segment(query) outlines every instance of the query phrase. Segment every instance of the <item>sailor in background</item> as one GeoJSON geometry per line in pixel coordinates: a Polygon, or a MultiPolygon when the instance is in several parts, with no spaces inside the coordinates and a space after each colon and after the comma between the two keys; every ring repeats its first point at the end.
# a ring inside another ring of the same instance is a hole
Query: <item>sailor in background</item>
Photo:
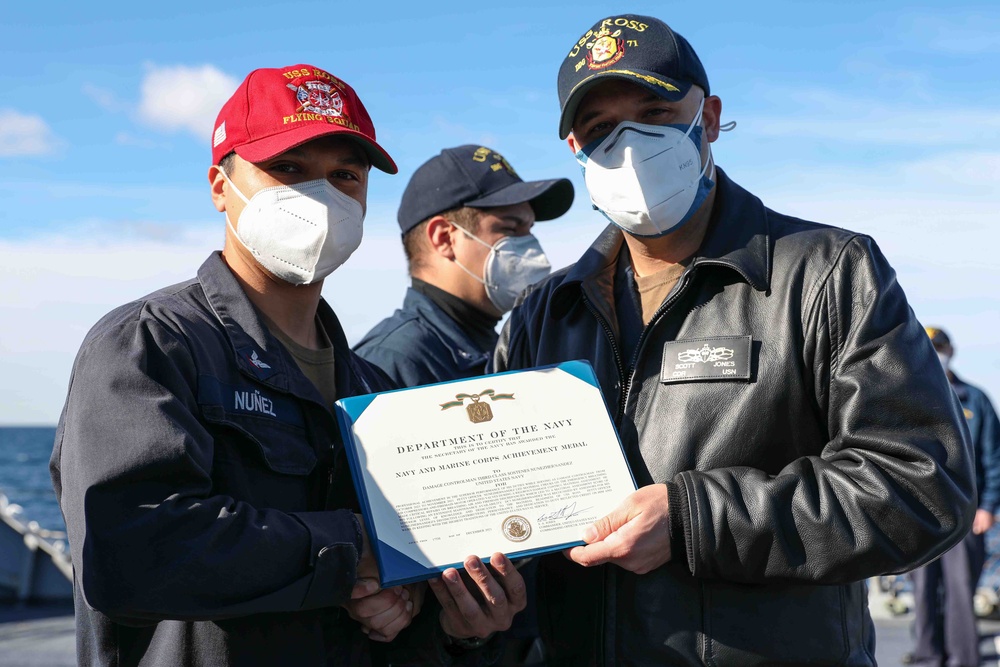
{"type": "Polygon", "coordinates": [[[952,388],[960,401],[969,428],[975,460],[978,501],[972,528],[960,542],[936,560],[911,572],[915,598],[914,650],[908,657],[908,663],[928,667],[975,667],[980,664],[979,646],[980,642],[974,610],[973,599],[985,560],[985,533],[993,526],[995,513],[1000,505],[1000,423],[989,399],[983,391],[960,378],[950,366],[955,350],[948,334],[939,327],[927,327],[926,331],[935,349],[952,388]]]}
{"type": "Polygon", "coordinates": [[[523,182],[505,157],[487,147],[468,145],[445,149],[418,168],[405,189],[397,215],[412,282],[401,308],[374,327],[354,348],[359,355],[380,367],[401,386],[414,386],[482,375],[497,339],[496,326],[503,314],[512,309],[515,299],[525,288],[549,275],[550,265],[531,229],[535,222],[558,218],[570,208],[575,193],[568,178],[523,182]]]}
{"type": "MultiPolygon", "coordinates": [[[[497,339],[496,327],[502,315],[510,310],[521,291],[550,274],[550,265],[537,239],[530,233],[534,223],[560,217],[570,208],[574,197],[573,185],[567,178],[524,182],[504,157],[486,146],[466,145],[444,149],[416,170],[404,191],[397,216],[411,280],[401,308],[375,326],[355,347],[357,354],[382,368],[400,386],[414,386],[483,375],[497,339]]],[[[504,652],[509,662],[540,660],[533,584],[536,562],[521,565],[528,592],[528,608],[514,619],[512,631],[503,638],[504,652]]]]}

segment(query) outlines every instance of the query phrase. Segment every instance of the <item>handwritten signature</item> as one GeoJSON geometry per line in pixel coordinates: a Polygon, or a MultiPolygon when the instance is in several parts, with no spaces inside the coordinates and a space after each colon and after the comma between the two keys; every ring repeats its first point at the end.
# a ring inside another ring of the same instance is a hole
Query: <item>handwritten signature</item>
{"type": "Polygon", "coordinates": [[[555,511],[543,514],[537,518],[538,522],[552,521],[560,519],[567,520],[575,516],[591,509],[591,507],[587,507],[579,510],[576,509],[577,504],[574,500],[574,502],[555,511]]]}

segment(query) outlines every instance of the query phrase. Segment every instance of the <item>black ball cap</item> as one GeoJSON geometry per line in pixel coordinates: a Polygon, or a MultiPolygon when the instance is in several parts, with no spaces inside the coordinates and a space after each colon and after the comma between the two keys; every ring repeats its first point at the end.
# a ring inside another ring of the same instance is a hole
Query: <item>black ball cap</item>
{"type": "Polygon", "coordinates": [[[939,327],[929,326],[924,328],[935,348],[943,347],[951,344],[950,338],[946,332],[939,327]]]}
{"type": "Polygon", "coordinates": [[[610,78],[630,81],[647,88],[656,94],[671,101],[677,101],[686,95],[692,84],[696,84],[703,89],[706,96],[710,94],[708,80],[701,61],[687,40],[659,19],[642,15],[626,14],[601,19],[573,44],[560,68],[558,76],[558,89],[561,111],[558,136],[563,139],[569,135],[578,106],[587,92],[594,86],[610,78]]]}
{"type": "Polygon", "coordinates": [[[463,206],[475,208],[491,208],[528,202],[532,206],[537,221],[551,220],[567,212],[575,198],[572,182],[565,178],[527,182],[521,179],[503,156],[490,148],[476,145],[464,145],[446,149],[420,166],[412,176],[403,194],[397,218],[403,234],[430,217],[445,211],[463,206]]]}

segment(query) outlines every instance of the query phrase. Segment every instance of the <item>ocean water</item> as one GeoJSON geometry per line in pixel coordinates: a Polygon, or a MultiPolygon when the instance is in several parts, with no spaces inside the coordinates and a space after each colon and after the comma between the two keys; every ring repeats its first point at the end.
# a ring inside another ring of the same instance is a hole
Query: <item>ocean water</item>
{"type": "Polygon", "coordinates": [[[8,497],[9,501],[23,507],[23,512],[18,518],[21,522],[37,521],[42,528],[64,531],[64,523],[56,501],[48,470],[48,464],[54,441],[55,427],[0,427],[0,492],[8,497]]]}

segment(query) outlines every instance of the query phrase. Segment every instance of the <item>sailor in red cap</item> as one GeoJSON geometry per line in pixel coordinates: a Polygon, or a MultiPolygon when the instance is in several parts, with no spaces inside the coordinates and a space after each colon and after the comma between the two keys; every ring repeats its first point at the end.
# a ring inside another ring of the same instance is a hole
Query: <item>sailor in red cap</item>
{"type": "Polygon", "coordinates": [[[77,359],[50,466],[57,495],[66,521],[75,570],[78,662],[87,665],[315,665],[450,664],[456,653],[475,651],[486,660],[480,639],[506,627],[525,603],[523,579],[503,554],[493,555],[489,569],[474,555],[463,563],[488,603],[475,601],[453,568],[424,606],[422,584],[379,590],[377,568],[358,514],[359,507],[331,409],[335,399],[395,388],[383,373],[351,352],[337,317],[320,295],[324,278],[343,264],[361,242],[370,167],[395,174],[395,163],[377,142],[373,122],[354,90],[335,75],[308,65],[253,70],[223,107],[212,133],[213,164],[208,173],[213,203],[227,218],[224,250],[210,255],[192,280],[159,291],[112,311],[89,332],[77,359]]]}

